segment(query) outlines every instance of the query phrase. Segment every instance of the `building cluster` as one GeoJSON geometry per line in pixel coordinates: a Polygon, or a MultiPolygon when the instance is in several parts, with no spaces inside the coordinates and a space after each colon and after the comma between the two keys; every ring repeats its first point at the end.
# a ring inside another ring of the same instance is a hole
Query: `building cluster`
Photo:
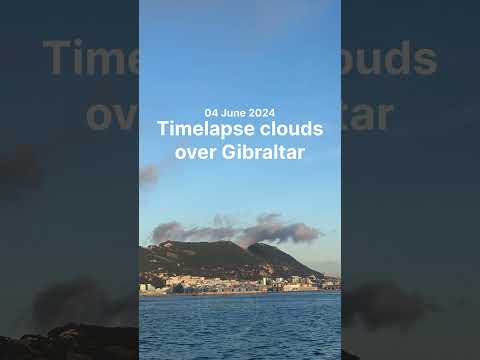
{"type": "Polygon", "coordinates": [[[194,295],[211,294],[227,294],[250,293],[280,292],[303,291],[332,290],[336,290],[340,289],[341,283],[339,278],[329,277],[316,278],[314,275],[307,277],[293,276],[287,279],[279,277],[275,278],[264,277],[259,280],[227,280],[219,278],[208,278],[199,276],[183,275],[175,275],[159,274],[163,279],[164,286],[156,287],[148,283],[141,283],[139,286],[140,293],[144,295],[181,294],[190,294],[194,295]]]}

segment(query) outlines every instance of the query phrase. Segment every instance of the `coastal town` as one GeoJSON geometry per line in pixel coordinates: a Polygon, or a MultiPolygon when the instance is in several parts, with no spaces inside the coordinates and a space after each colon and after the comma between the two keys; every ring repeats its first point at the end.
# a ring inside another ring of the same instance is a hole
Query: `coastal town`
{"type": "Polygon", "coordinates": [[[326,276],[319,278],[313,275],[307,277],[293,276],[286,278],[279,277],[277,278],[264,277],[259,280],[244,280],[213,278],[209,278],[201,276],[181,275],[158,273],[151,283],[141,279],[139,286],[139,294],[142,296],[158,296],[170,294],[199,295],[225,295],[246,294],[276,292],[295,292],[304,291],[339,290],[341,287],[341,278],[326,276]]]}

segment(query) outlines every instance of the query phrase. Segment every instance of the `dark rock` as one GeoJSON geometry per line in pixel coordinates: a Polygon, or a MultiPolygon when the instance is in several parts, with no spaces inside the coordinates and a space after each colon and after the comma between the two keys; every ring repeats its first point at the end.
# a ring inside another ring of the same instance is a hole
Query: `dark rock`
{"type": "Polygon", "coordinates": [[[357,356],[349,353],[345,351],[342,348],[341,359],[344,360],[360,360],[360,357],[357,356]]]}
{"type": "Polygon", "coordinates": [[[47,336],[33,335],[27,335],[23,336],[19,339],[13,339],[0,337],[0,360],[129,360],[138,359],[138,328],[111,328],[98,326],[69,324],[62,327],[56,328],[50,331],[47,336]]]}

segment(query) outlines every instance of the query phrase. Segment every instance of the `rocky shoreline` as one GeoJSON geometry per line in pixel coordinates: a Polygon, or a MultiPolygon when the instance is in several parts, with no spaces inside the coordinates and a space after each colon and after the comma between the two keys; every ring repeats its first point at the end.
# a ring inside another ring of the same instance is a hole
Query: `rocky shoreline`
{"type": "Polygon", "coordinates": [[[46,336],[36,335],[25,335],[18,339],[0,337],[0,360],[122,360],[138,359],[138,328],[115,328],[87,325],[69,324],[64,326],[53,329],[46,336]]]}
{"type": "MultiPolygon", "coordinates": [[[[138,359],[138,328],[115,328],[87,325],[69,324],[52,330],[46,335],[25,335],[18,339],[0,337],[0,360],[134,360],[138,359]]],[[[358,356],[342,351],[341,360],[359,360],[358,356]]]]}

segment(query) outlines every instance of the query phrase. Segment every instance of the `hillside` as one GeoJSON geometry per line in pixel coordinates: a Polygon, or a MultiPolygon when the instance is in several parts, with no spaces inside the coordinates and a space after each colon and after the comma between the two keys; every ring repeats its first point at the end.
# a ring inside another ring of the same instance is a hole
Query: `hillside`
{"type": "Polygon", "coordinates": [[[264,244],[255,244],[246,250],[232,242],[227,241],[215,242],[179,242],[169,241],[158,245],[153,245],[146,248],[139,247],[139,261],[141,273],[151,273],[158,272],[182,274],[210,277],[218,277],[228,279],[258,279],[264,276],[275,277],[287,277],[295,275],[306,276],[313,275],[320,277],[323,275],[305,266],[289,255],[275,247],[264,244]]]}
{"type": "Polygon", "coordinates": [[[282,277],[286,278],[293,275],[304,276],[308,276],[312,275],[319,276],[323,276],[318,272],[313,270],[304,265],[291,256],[274,246],[272,246],[262,243],[257,243],[248,248],[249,252],[257,257],[262,259],[272,266],[276,277],[282,277]]]}

